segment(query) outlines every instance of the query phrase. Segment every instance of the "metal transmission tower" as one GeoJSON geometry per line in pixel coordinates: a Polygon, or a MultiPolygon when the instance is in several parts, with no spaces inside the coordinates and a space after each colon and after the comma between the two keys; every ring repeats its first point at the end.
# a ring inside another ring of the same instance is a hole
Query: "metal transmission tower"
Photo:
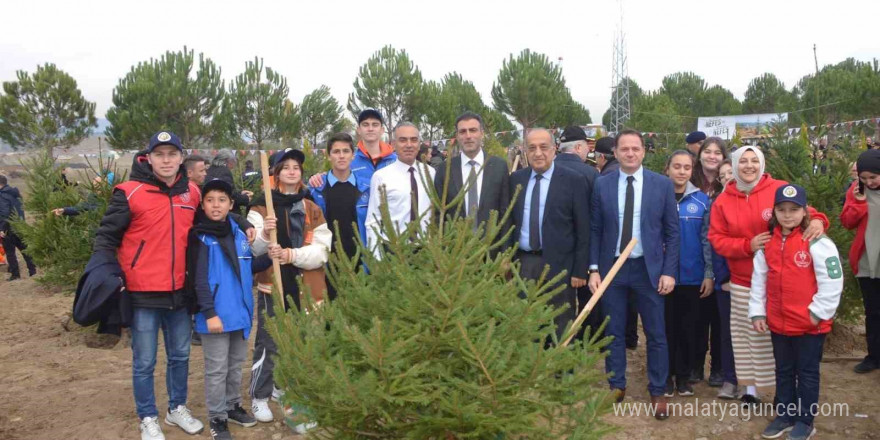
{"type": "Polygon", "coordinates": [[[611,112],[610,131],[616,133],[624,128],[631,115],[631,106],[629,88],[629,81],[627,67],[627,59],[623,28],[623,9],[621,0],[620,5],[620,22],[614,42],[614,50],[612,72],[612,101],[611,112]]]}

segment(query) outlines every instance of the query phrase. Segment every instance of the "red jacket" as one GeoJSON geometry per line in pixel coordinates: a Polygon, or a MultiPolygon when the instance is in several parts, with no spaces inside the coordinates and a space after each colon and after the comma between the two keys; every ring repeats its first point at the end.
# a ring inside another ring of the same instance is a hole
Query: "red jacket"
{"type": "Polygon", "coordinates": [[[868,222],[868,206],[866,200],[857,200],[853,193],[853,189],[859,184],[857,179],[846,193],[844,205],[840,215],[840,219],[842,226],[851,230],[856,228],[856,233],[850,249],[848,257],[854,274],[858,276],[858,270],[859,262],[866,248],[865,241],[865,235],[868,222]]]}
{"type": "MultiPolygon", "coordinates": [[[[751,244],[752,238],[761,233],[768,231],[768,222],[772,216],[776,190],[787,182],[774,179],[768,174],[764,174],[758,184],[748,195],[737,189],[735,180],[731,180],[720,195],[716,198],[711,207],[710,225],[708,237],[716,252],[727,259],[731,275],[731,282],[741,286],[750,287],[753,268],[751,244]]],[[[808,207],[811,218],[818,219],[824,223],[826,231],[830,223],[826,216],[812,208],[808,207]]]]}
{"type": "Polygon", "coordinates": [[[769,328],[774,333],[790,336],[798,336],[806,334],[822,334],[830,332],[834,315],[838,307],[843,286],[843,273],[836,246],[830,239],[824,236],[810,242],[803,241],[801,228],[797,228],[787,237],[782,237],[781,228],[777,227],[764,249],[755,254],[749,306],[749,318],[765,317],[769,328]],[[818,320],[818,326],[811,323],[811,314],[818,320]]]}

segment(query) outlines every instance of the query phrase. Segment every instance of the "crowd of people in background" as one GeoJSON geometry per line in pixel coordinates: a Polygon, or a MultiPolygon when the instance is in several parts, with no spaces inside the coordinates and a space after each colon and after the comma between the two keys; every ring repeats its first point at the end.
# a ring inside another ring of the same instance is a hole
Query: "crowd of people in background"
{"type": "MultiPolygon", "coordinates": [[[[694,386],[707,381],[721,399],[740,399],[744,405],[758,405],[772,394],[778,416],[763,431],[764,438],[809,439],[815,432],[812,405],[819,400],[819,367],[825,335],[830,331],[843,286],[843,269],[834,243],[824,234],[830,224],[827,216],[807,205],[805,188],[769,176],[761,147],[729,148],[724,140],[695,131],[669,158],[661,175],[642,166],[648,149],[640,132],[625,129],[613,137],[589,138],[580,126],[567,127],[557,139],[549,129],[533,128],[526,133],[517,168],[511,172],[508,161],[486,153],[484,120],[478,114],[465,112],[455,121],[457,152],[449,155],[423,143],[418,125],[400,121],[391,132],[391,144],[381,141],[386,129],[382,113],[368,108],[357,116],[357,141],[346,132],[329,136],[325,142],[331,170],[304,178],[305,155],[300,149],[282,149],[270,157],[270,193],[258,195],[236,186],[237,158],[232,150],[220,150],[213,159],[185,154],[179,138],[171,132],[157,132],[134,158],[129,180],[118,184],[108,171],[94,179],[115,185],[78,291],[75,313],[98,314],[104,332],[131,327],[134,397],[142,440],[163,439],[153,385],[160,327],[165,341],[168,402],[164,422],[195,435],[206,428],[186,406],[190,345],[201,344],[205,362],[205,395],[210,431],[214,439],[232,439],[228,422],[247,427],[276,419],[269,402],[284,398],[272,379],[278,346],[266,329],[266,318],[276,315],[272,295],[281,294],[283,307],[300,309],[342,296],[328,280],[324,269],[331,254],[355,257],[360,236],[379,262],[386,253],[384,227],[403,230],[415,222],[420,235],[436,220],[429,192],[445,195],[442,204],[461,196],[462,208],[446,213],[472,219],[474,234],[484,234],[492,212],[512,211],[504,230],[512,229],[510,242],[521,278],[538,280],[549,266],[548,280],[565,271],[562,288],[549,302],[565,309],[556,319],[556,337],[543,342],[550,348],[594,295],[618,258],[626,258],[577,338],[596,332],[605,318],[610,318],[604,334],[612,337],[604,364],[616,402],[625,399],[627,350],[637,348],[639,316],[645,334],[649,398],[657,420],[668,418],[668,398],[694,396],[694,386]],[[239,391],[255,314],[256,335],[253,349],[248,412],[239,391]],[[281,293],[273,289],[272,260],[280,263],[281,293]],[[301,299],[297,277],[309,287],[313,298],[301,299]],[[391,225],[382,224],[382,207],[387,207],[391,225]],[[266,209],[270,196],[276,215],[266,209]]],[[[848,257],[865,299],[868,354],[854,369],[863,374],[880,368],[880,150],[868,149],[853,165],[853,181],[846,190],[841,223],[857,233],[848,257]]],[[[19,192],[0,174],[0,230],[12,280],[20,276],[15,250],[27,248],[7,223],[24,216],[19,192]]],[[[307,407],[282,407],[283,419],[298,433],[317,427],[307,407]]],[[[238,181],[249,187],[264,178],[248,160],[238,181]]],[[[72,216],[95,208],[94,200],[52,211],[58,216],[72,216]]],[[[24,252],[30,275],[37,270],[24,252]]]]}

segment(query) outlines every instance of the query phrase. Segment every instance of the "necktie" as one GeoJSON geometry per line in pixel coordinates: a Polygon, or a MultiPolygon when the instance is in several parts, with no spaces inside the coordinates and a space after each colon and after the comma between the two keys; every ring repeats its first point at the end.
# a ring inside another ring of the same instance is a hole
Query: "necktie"
{"type": "Polygon", "coordinates": [[[627,185],[625,197],[625,203],[623,225],[619,250],[621,253],[632,239],[634,208],[634,188],[633,184],[634,178],[633,176],[627,176],[627,185]]]}
{"type": "Polygon", "coordinates": [[[416,221],[418,217],[418,204],[419,194],[417,182],[415,175],[415,171],[416,171],[414,167],[410,167],[408,171],[410,173],[411,195],[411,206],[410,221],[416,221]]]}
{"type": "Polygon", "coordinates": [[[540,174],[535,175],[535,183],[532,190],[530,207],[529,226],[529,246],[533,252],[541,250],[540,229],[539,215],[540,207],[540,198],[541,180],[543,176],[540,174]]]}
{"type": "MultiPolygon", "coordinates": [[[[468,187],[467,196],[467,215],[476,217],[479,203],[478,197],[477,180],[477,175],[476,170],[477,162],[471,159],[468,163],[471,167],[467,182],[468,187]]],[[[477,225],[475,220],[474,227],[476,228],[477,225]]]]}

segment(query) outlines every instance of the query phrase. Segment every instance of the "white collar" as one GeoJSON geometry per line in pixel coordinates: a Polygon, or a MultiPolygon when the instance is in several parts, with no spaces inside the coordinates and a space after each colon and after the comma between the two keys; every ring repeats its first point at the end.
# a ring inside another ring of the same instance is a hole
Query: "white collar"
{"type": "Polygon", "coordinates": [[[462,152],[460,152],[460,155],[462,166],[467,165],[470,160],[474,160],[477,164],[478,167],[482,167],[484,163],[485,158],[485,154],[482,149],[481,149],[473,159],[471,159],[462,152]]]}

